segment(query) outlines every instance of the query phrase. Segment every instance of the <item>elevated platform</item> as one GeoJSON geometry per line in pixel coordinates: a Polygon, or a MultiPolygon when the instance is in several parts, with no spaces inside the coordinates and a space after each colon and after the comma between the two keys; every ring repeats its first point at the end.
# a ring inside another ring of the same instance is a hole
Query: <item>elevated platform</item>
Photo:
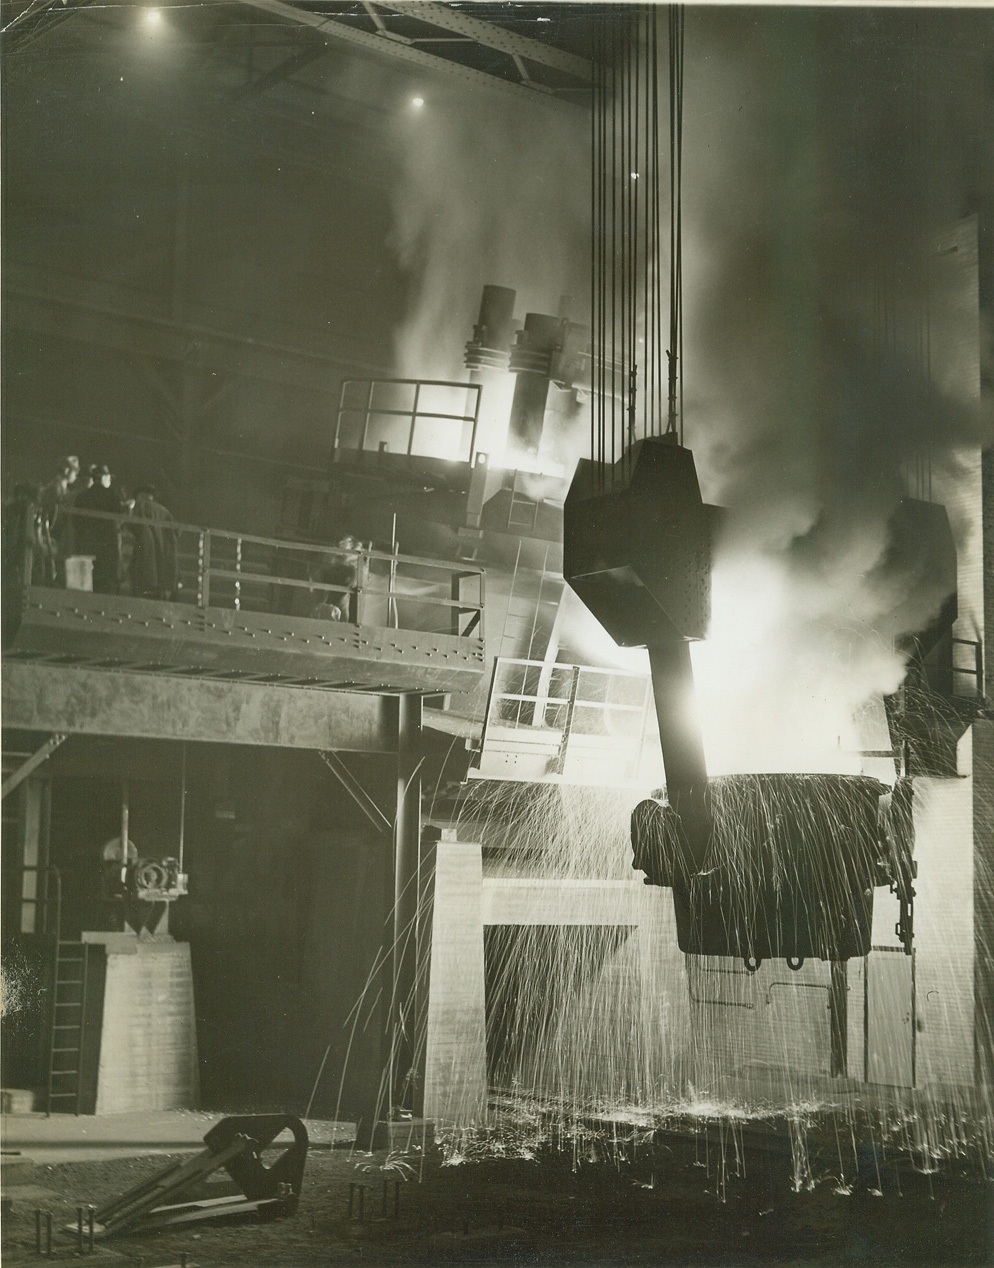
{"type": "Polygon", "coordinates": [[[25,613],[17,635],[4,650],[4,660],[106,669],[350,691],[439,693],[473,689],[484,672],[483,641],[472,637],[214,607],[32,586],[27,592],[25,613]]]}
{"type": "MultiPolygon", "coordinates": [[[[3,646],[4,661],[350,692],[437,694],[473,690],[484,672],[483,573],[473,565],[374,551],[357,542],[332,547],[308,545],[121,515],[74,511],[61,512],[63,539],[118,544],[120,583],[112,594],[48,585],[19,585],[19,622],[3,646]],[[153,546],[155,553],[155,593],[143,589],[153,546]]],[[[38,580],[38,564],[28,558],[23,575],[38,580]]]]}

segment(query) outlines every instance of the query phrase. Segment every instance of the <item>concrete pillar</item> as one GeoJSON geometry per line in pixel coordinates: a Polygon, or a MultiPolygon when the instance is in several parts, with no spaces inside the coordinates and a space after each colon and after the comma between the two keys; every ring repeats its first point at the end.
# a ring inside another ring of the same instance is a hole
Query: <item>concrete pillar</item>
{"type": "Polygon", "coordinates": [[[438,1124],[468,1126],[485,1121],[487,1093],[483,915],[482,910],[483,877],[481,845],[444,839],[436,845],[435,887],[430,959],[430,991],[427,1014],[423,1113],[438,1124]]]}
{"type": "Polygon", "coordinates": [[[662,1091],[681,1092],[693,1070],[694,1021],[690,1010],[684,956],[678,945],[671,890],[653,886],[646,886],[640,891],[637,935],[641,988],[642,1082],[641,1095],[650,1100],[662,1091]]]}

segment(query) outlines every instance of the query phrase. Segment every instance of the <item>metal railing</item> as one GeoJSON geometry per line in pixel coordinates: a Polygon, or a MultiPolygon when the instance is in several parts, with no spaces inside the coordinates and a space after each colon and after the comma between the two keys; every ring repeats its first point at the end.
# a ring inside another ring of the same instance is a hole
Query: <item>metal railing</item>
{"type": "Polygon", "coordinates": [[[556,747],[552,771],[562,773],[572,751],[598,752],[602,744],[606,753],[623,762],[632,778],[639,769],[654,720],[651,678],[647,674],[606,668],[498,657],[495,662],[481,738],[481,751],[507,743],[509,730],[523,739],[550,735],[556,747]]]}
{"type": "Polygon", "coordinates": [[[499,657],[495,663],[486,721],[496,725],[542,727],[558,730],[568,728],[579,734],[642,739],[653,705],[651,679],[647,674],[609,668],[499,657]]]}
{"type": "Polygon", "coordinates": [[[481,568],[463,562],[453,563],[358,546],[323,546],[164,521],[71,508],[60,510],[52,535],[59,552],[50,569],[51,584],[191,604],[199,608],[226,608],[238,611],[279,614],[483,639],[484,575],[481,568]],[[92,585],[88,568],[74,568],[73,558],[97,559],[92,585]]]}
{"type": "Polygon", "coordinates": [[[952,673],[954,677],[954,694],[961,694],[967,696],[983,696],[985,683],[983,652],[983,644],[981,640],[952,637],[953,655],[952,673]],[[973,679],[972,690],[958,690],[955,674],[973,679]],[[956,663],[957,647],[968,648],[969,664],[956,663]]]}
{"type": "Polygon", "coordinates": [[[346,380],[342,384],[334,437],[334,449],[404,453],[408,456],[437,457],[471,463],[475,455],[482,389],[480,385],[456,381],[398,379],[346,380]]]}

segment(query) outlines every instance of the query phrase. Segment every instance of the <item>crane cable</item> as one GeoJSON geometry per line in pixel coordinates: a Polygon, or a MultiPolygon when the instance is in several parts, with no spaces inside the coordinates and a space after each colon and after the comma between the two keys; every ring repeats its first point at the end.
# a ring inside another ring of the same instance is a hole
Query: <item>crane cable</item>
{"type": "Polygon", "coordinates": [[[616,12],[602,12],[592,25],[593,107],[591,114],[591,384],[590,457],[602,470],[625,455],[638,437],[661,434],[665,394],[666,430],[682,443],[682,175],[684,7],[669,7],[669,327],[664,327],[662,196],[660,175],[661,106],[658,66],[660,36],[656,4],[646,3],[616,12]]]}
{"type": "Polygon", "coordinates": [[[679,431],[679,443],[683,442],[683,409],[681,371],[683,359],[682,286],[682,155],[684,44],[684,10],[681,4],[669,8],[669,84],[670,130],[670,343],[668,351],[668,401],[667,434],[675,434],[679,431]]]}

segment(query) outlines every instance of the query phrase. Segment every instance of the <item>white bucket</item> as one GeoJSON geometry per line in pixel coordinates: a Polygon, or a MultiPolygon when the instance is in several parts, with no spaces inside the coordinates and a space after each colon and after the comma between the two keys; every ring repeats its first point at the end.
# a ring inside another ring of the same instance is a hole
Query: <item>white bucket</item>
{"type": "Polygon", "coordinates": [[[65,563],[66,589],[93,592],[93,571],[94,557],[87,555],[74,555],[66,558],[65,563]]]}

